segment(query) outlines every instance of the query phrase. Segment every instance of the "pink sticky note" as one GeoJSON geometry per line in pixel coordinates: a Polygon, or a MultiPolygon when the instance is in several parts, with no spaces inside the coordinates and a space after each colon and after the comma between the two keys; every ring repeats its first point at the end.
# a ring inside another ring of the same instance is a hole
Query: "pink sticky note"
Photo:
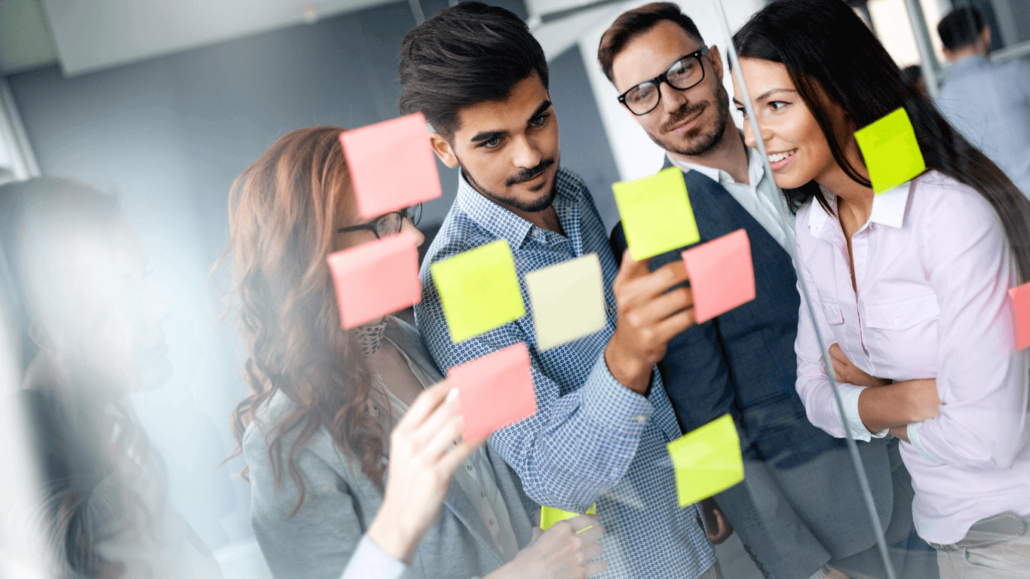
{"type": "Polygon", "coordinates": [[[327,258],[334,280],[343,328],[351,328],[412,305],[419,301],[421,289],[418,277],[418,259],[416,239],[413,234],[407,231],[331,254],[327,258]]]}
{"type": "Polygon", "coordinates": [[[696,247],[686,250],[682,254],[690,280],[693,296],[697,323],[702,323],[754,299],[756,294],[752,261],[749,240],[745,230],[740,229],[731,233],[696,247]]]}
{"type": "Polygon", "coordinates": [[[1021,350],[1030,345],[1030,282],[1023,285],[1009,290],[1009,293],[1014,303],[1015,311],[1017,335],[1016,345],[1017,350],[1021,350]]]}
{"type": "Polygon", "coordinates": [[[533,415],[536,411],[535,393],[531,374],[529,353],[524,343],[519,343],[467,363],[451,368],[448,374],[450,385],[459,391],[458,397],[464,420],[463,434],[468,441],[486,436],[498,429],[533,415]]]}
{"type": "Polygon", "coordinates": [[[425,120],[421,112],[344,132],[340,136],[354,188],[360,215],[366,220],[386,213],[403,209],[441,196],[441,186],[425,120]]]}

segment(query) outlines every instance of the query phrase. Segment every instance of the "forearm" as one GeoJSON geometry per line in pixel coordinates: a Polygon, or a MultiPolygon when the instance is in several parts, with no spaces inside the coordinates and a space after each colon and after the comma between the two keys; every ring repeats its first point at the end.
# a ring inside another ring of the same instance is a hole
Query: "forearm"
{"type": "Polygon", "coordinates": [[[877,432],[888,429],[900,427],[926,419],[920,416],[911,395],[911,390],[917,381],[900,382],[884,386],[866,388],[861,394],[858,401],[859,414],[863,423],[870,432],[877,432]]]}

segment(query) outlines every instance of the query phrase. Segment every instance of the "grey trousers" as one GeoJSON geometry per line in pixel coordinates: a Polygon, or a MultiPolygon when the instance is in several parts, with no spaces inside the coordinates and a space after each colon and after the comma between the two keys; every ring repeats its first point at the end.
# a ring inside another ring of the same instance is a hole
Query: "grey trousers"
{"type": "Polygon", "coordinates": [[[1023,518],[1013,513],[1003,513],[977,522],[963,540],[953,545],[936,545],[941,579],[1030,578],[1030,518],[1023,518]]]}

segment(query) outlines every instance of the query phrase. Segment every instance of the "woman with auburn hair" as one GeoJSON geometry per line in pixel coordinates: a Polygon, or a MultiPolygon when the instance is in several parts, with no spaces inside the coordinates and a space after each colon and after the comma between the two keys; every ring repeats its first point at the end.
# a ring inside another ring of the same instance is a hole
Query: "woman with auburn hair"
{"type": "MultiPolygon", "coordinates": [[[[1030,203],[998,167],[951,128],[922,92],[901,83],[898,67],[862,20],[845,3],[834,0],[777,0],[759,11],[733,38],[775,179],[796,212],[796,257],[809,300],[803,302],[797,341],[798,389],[813,424],[841,438],[846,420],[855,439],[896,435],[914,486],[913,516],[918,534],[935,547],[942,577],[1023,577],[1030,566],[1030,446],[1027,426],[1028,372],[1026,353],[1017,351],[1014,307],[1007,290],[1030,280],[1030,203]],[[909,117],[927,170],[899,186],[875,195],[865,160],[852,133],[903,107],[909,117]],[[843,416],[838,415],[817,337],[828,347],[843,402],[843,416]]],[[[757,144],[749,123],[744,124],[748,145],[757,144]]]]}
{"type": "Polygon", "coordinates": [[[513,577],[586,577],[600,571],[604,565],[587,563],[600,553],[602,528],[593,515],[582,515],[540,533],[529,520],[538,507],[526,498],[516,475],[482,440],[456,443],[462,427],[456,401],[449,398],[441,376],[423,346],[416,329],[391,315],[350,330],[342,330],[333,281],[326,260],[328,254],[407,230],[423,241],[411,218],[417,219],[421,209],[390,213],[368,220],[360,219],[337,127],[317,127],[288,132],[234,182],[229,204],[230,242],[222,261],[232,258],[232,290],[248,350],[243,375],[252,392],[233,413],[232,424],[242,449],[252,487],[252,525],[267,562],[276,578],[394,577],[463,578],[490,573],[490,579],[513,577]]]}

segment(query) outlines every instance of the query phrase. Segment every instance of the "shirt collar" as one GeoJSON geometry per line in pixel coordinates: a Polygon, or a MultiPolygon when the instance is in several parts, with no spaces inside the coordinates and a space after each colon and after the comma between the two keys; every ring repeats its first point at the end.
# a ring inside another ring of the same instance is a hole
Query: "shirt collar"
{"type": "MultiPolygon", "coordinates": [[[[505,239],[513,250],[521,247],[530,232],[535,226],[528,221],[482,195],[469,184],[462,170],[459,170],[459,182],[457,196],[457,202],[463,211],[475,222],[500,239],[505,239]]],[[[553,204],[557,209],[565,204],[578,202],[583,193],[578,187],[572,186],[578,181],[567,177],[565,169],[560,167],[555,177],[555,187],[557,191],[553,204]]]]}
{"type": "MultiPolygon", "coordinates": [[[[869,222],[899,228],[903,226],[904,217],[911,186],[911,180],[883,193],[875,195],[870,215],[869,222]]],[[[830,215],[816,199],[810,201],[813,206],[809,216],[808,225],[811,232],[814,236],[818,236],[830,215]]],[[[820,189],[829,203],[831,210],[836,214],[837,197],[821,186],[820,189]]]]}
{"type": "MultiPolygon", "coordinates": [[[[673,157],[671,154],[667,153],[668,158],[673,165],[685,171],[690,170],[695,170],[716,182],[725,185],[728,183],[736,183],[727,172],[714,168],[681,160],[673,157]]],[[[761,181],[764,174],[764,167],[759,152],[749,147],[745,146],[748,156],[748,170],[749,184],[752,188],[756,188],[761,181]]]]}
{"type": "Polygon", "coordinates": [[[988,58],[982,55],[976,54],[962,59],[953,64],[952,74],[958,73],[967,69],[979,68],[988,64],[990,64],[988,58]]]}

